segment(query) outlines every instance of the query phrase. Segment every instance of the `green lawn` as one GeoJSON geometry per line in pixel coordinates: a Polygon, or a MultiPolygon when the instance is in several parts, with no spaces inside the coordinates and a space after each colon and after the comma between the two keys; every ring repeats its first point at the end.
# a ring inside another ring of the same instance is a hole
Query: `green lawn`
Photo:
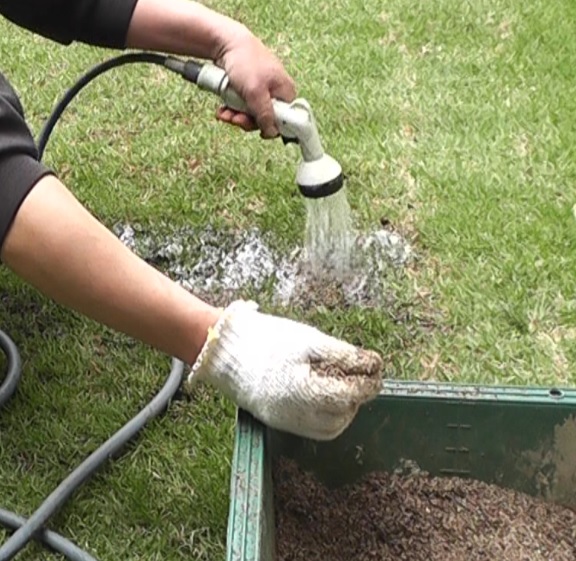
{"type": "MultiPolygon", "coordinates": [[[[270,3],[262,0],[212,2],[214,6],[244,21],[281,55],[315,112],[325,145],[348,174],[348,195],[359,230],[373,230],[382,216],[411,241],[419,258],[408,268],[389,272],[387,305],[381,309],[288,309],[281,312],[310,321],[350,341],[379,349],[387,358],[389,375],[397,378],[519,384],[572,385],[576,382],[576,304],[573,296],[576,267],[576,39],[574,33],[576,5],[572,0],[522,2],[518,0],[411,2],[404,0],[270,3]]],[[[255,226],[273,235],[279,249],[301,243],[306,215],[293,181],[298,154],[277,142],[265,142],[214,122],[215,99],[155,67],[131,66],[101,77],[79,96],[56,129],[45,156],[84,203],[109,227],[122,220],[158,229],[184,225],[255,226]]],[[[139,410],[163,384],[170,360],[58,307],[2,270],[0,274],[1,325],[20,346],[26,374],[17,394],[0,416],[0,505],[26,516],[89,453],[139,410]]],[[[224,552],[234,414],[232,405],[207,389],[188,402],[177,402],[116,460],[84,487],[50,525],[102,560],[220,560],[224,552]]],[[[79,45],[62,47],[1,22],[0,29],[1,67],[19,91],[35,134],[59,97],[88,67],[114,53],[79,45]]],[[[39,548],[29,547],[20,559],[56,559],[39,548]]],[[[266,293],[259,295],[265,309],[277,311],[266,293]]]]}

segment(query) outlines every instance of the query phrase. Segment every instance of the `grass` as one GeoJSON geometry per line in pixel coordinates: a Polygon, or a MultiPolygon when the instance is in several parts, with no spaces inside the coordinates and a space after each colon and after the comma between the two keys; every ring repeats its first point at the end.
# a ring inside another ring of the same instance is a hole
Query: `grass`
{"type": "MultiPolygon", "coordinates": [[[[415,3],[405,0],[268,3],[262,0],[212,2],[214,6],[244,21],[280,54],[316,113],[326,147],[342,163],[348,176],[348,195],[358,227],[369,231],[383,216],[412,241],[420,259],[410,268],[390,273],[391,306],[378,310],[285,310],[287,314],[312,321],[331,333],[380,350],[389,360],[389,374],[397,378],[517,384],[575,385],[576,309],[573,292],[576,257],[576,109],[575,88],[576,40],[573,33],[576,5],[570,0],[551,2],[492,1],[415,3]]],[[[245,227],[254,225],[273,234],[280,248],[300,242],[306,217],[293,180],[298,153],[277,143],[266,143],[213,122],[215,100],[156,68],[127,67],[99,79],[80,95],[57,128],[45,156],[85,204],[108,226],[124,220],[154,227],[189,224],[245,227]]],[[[70,470],[150,399],[168,373],[169,359],[56,306],[3,270],[0,274],[2,327],[13,336],[23,355],[25,375],[18,394],[0,416],[0,504],[24,515],[30,513],[70,470]]],[[[224,553],[234,407],[208,389],[189,402],[178,402],[76,496],[50,524],[102,560],[136,560],[219,559],[224,553]]],[[[60,95],[85,69],[113,53],[80,45],[60,46],[1,22],[0,53],[2,68],[20,94],[35,134],[60,95]]],[[[29,547],[20,559],[53,559],[40,548],[29,547]]],[[[261,295],[264,307],[273,310],[266,294],[261,295]]]]}

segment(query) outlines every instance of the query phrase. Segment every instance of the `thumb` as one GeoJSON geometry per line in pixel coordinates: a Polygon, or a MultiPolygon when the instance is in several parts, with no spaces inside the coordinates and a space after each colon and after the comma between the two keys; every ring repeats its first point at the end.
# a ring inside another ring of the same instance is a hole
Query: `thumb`
{"type": "Polygon", "coordinates": [[[342,393],[340,397],[346,396],[354,403],[359,404],[368,401],[377,396],[381,389],[384,363],[381,356],[375,351],[360,348],[330,336],[326,336],[322,344],[310,349],[309,354],[309,361],[311,373],[316,376],[319,384],[329,384],[333,392],[337,386],[342,393]]]}

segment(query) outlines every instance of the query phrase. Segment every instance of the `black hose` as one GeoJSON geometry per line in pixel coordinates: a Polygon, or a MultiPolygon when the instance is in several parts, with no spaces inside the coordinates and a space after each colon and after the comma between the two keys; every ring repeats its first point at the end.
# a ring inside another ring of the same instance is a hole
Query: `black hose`
{"type": "MultiPolygon", "coordinates": [[[[97,561],[95,558],[65,538],[50,530],[42,529],[35,538],[42,542],[54,551],[59,552],[67,558],[73,561],[97,561]]],[[[10,529],[16,530],[26,523],[25,519],[6,510],[0,508],[0,524],[10,529]]]]}
{"type": "MultiPolygon", "coordinates": [[[[0,508],[0,524],[16,532],[0,548],[0,561],[9,561],[16,555],[33,539],[62,554],[71,561],[96,561],[92,556],[61,536],[44,528],[47,521],[55,514],[80,486],[88,480],[109,458],[113,456],[128,442],[152,419],[164,411],[182,383],[184,372],[184,362],[172,357],[171,371],[162,389],[140,413],[126,424],[86,459],[57,487],[31,516],[28,520],[6,510],[0,508]]],[[[42,159],[46,145],[55,126],[65,109],[76,95],[89,83],[98,76],[113,68],[132,63],[148,63],[157,64],[180,74],[191,82],[198,67],[192,60],[187,64],[172,58],[153,53],[130,53],[118,56],[97,65],[79,79],[66,93],[51,113],[40,134],[38,141],[39,159],[42,159]]],[[[21,376],[21,360],[17,347],[7,334],[0,330],[0,349],[5,354],[7,362],[6,374],[0,385],[0,409],[8,401],[15,391],[21,376]]]]}
{"type": "MultiPolygon", "coordinates": [[[[12,536],[0,549],[0,561],[9,561],[29,542],[55,512],[69,499],[71,495],[103,465],[107,459],[115,454],[143,428],[146,423],[164,411],[173,396],[181,385],[183,378],[183,362],[173,358],[171,371],[163,388],[142,411],[94,452],[59,485],[33,514],[12,536]]],[[[79,559],[73,557],[69,559],[79,559]]]]}
{"type": "Polygon", "coordinates": [[[38,149],[39,159],[42,159],[45,148],[52,131],[65,109],[77,94],[88,84],[98,76],[114,68],[133,63],[149,63],[164,66],[169,57],[154,53],[141,52],[123,54],[105,61],[95,66],[81,77],[65,94],[56,106],[45,123],[38,138],[38,149]]]}
{"type": "Polygon", "coordinates": [[[0,409],[10,399],[17,387],[21,376],[21,358],[17,347],[7,334],[0,330],[0,348],[6,356],[7,363],[6,372],[4,379],[0,385],[0,409]]]}

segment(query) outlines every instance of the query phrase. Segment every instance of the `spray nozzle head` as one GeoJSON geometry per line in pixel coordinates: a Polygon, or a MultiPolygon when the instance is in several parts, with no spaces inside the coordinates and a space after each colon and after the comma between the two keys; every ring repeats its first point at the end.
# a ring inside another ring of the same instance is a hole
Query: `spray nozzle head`
{"type": "Polygon", "coordinates": [[[296,181],[302,195],[308,198],[318,199],[332,195],[339,191],[343,186],[344,181],[341,166],[336,160],[324,152],[312,110],[308,102],[300,98],[289,104],[274,101],[274,107],[276,118],[284,144],[294,143],[299,145],[302,157],[297,170],[296,181]]]}
{"type": "MultiPolygon", "coordinates": [[[[303,159],[299,165],[296,179],[300,192],[304,197],[315,199],[326,197],[336,193],[343,187],[344,179],[341,166],[335,159],[324,153],[320,157],[314,160],[307,160],[303,159]]],[[[295,137],[290,137],[282,136],[282,140],[285,145],[292,143],[299,144],[299,139],[295,137]]]]}
{"type": "Polygon", "coordinates": [[[335,194],[343,187],[344,181],[341,167],[337,161],[327,154],[323,154],[319,159],[312,161],[301,161],[297,171],[296,181],[302,195],[307,198],[311,198],[315,199],[322,198],[335,194]]]}

